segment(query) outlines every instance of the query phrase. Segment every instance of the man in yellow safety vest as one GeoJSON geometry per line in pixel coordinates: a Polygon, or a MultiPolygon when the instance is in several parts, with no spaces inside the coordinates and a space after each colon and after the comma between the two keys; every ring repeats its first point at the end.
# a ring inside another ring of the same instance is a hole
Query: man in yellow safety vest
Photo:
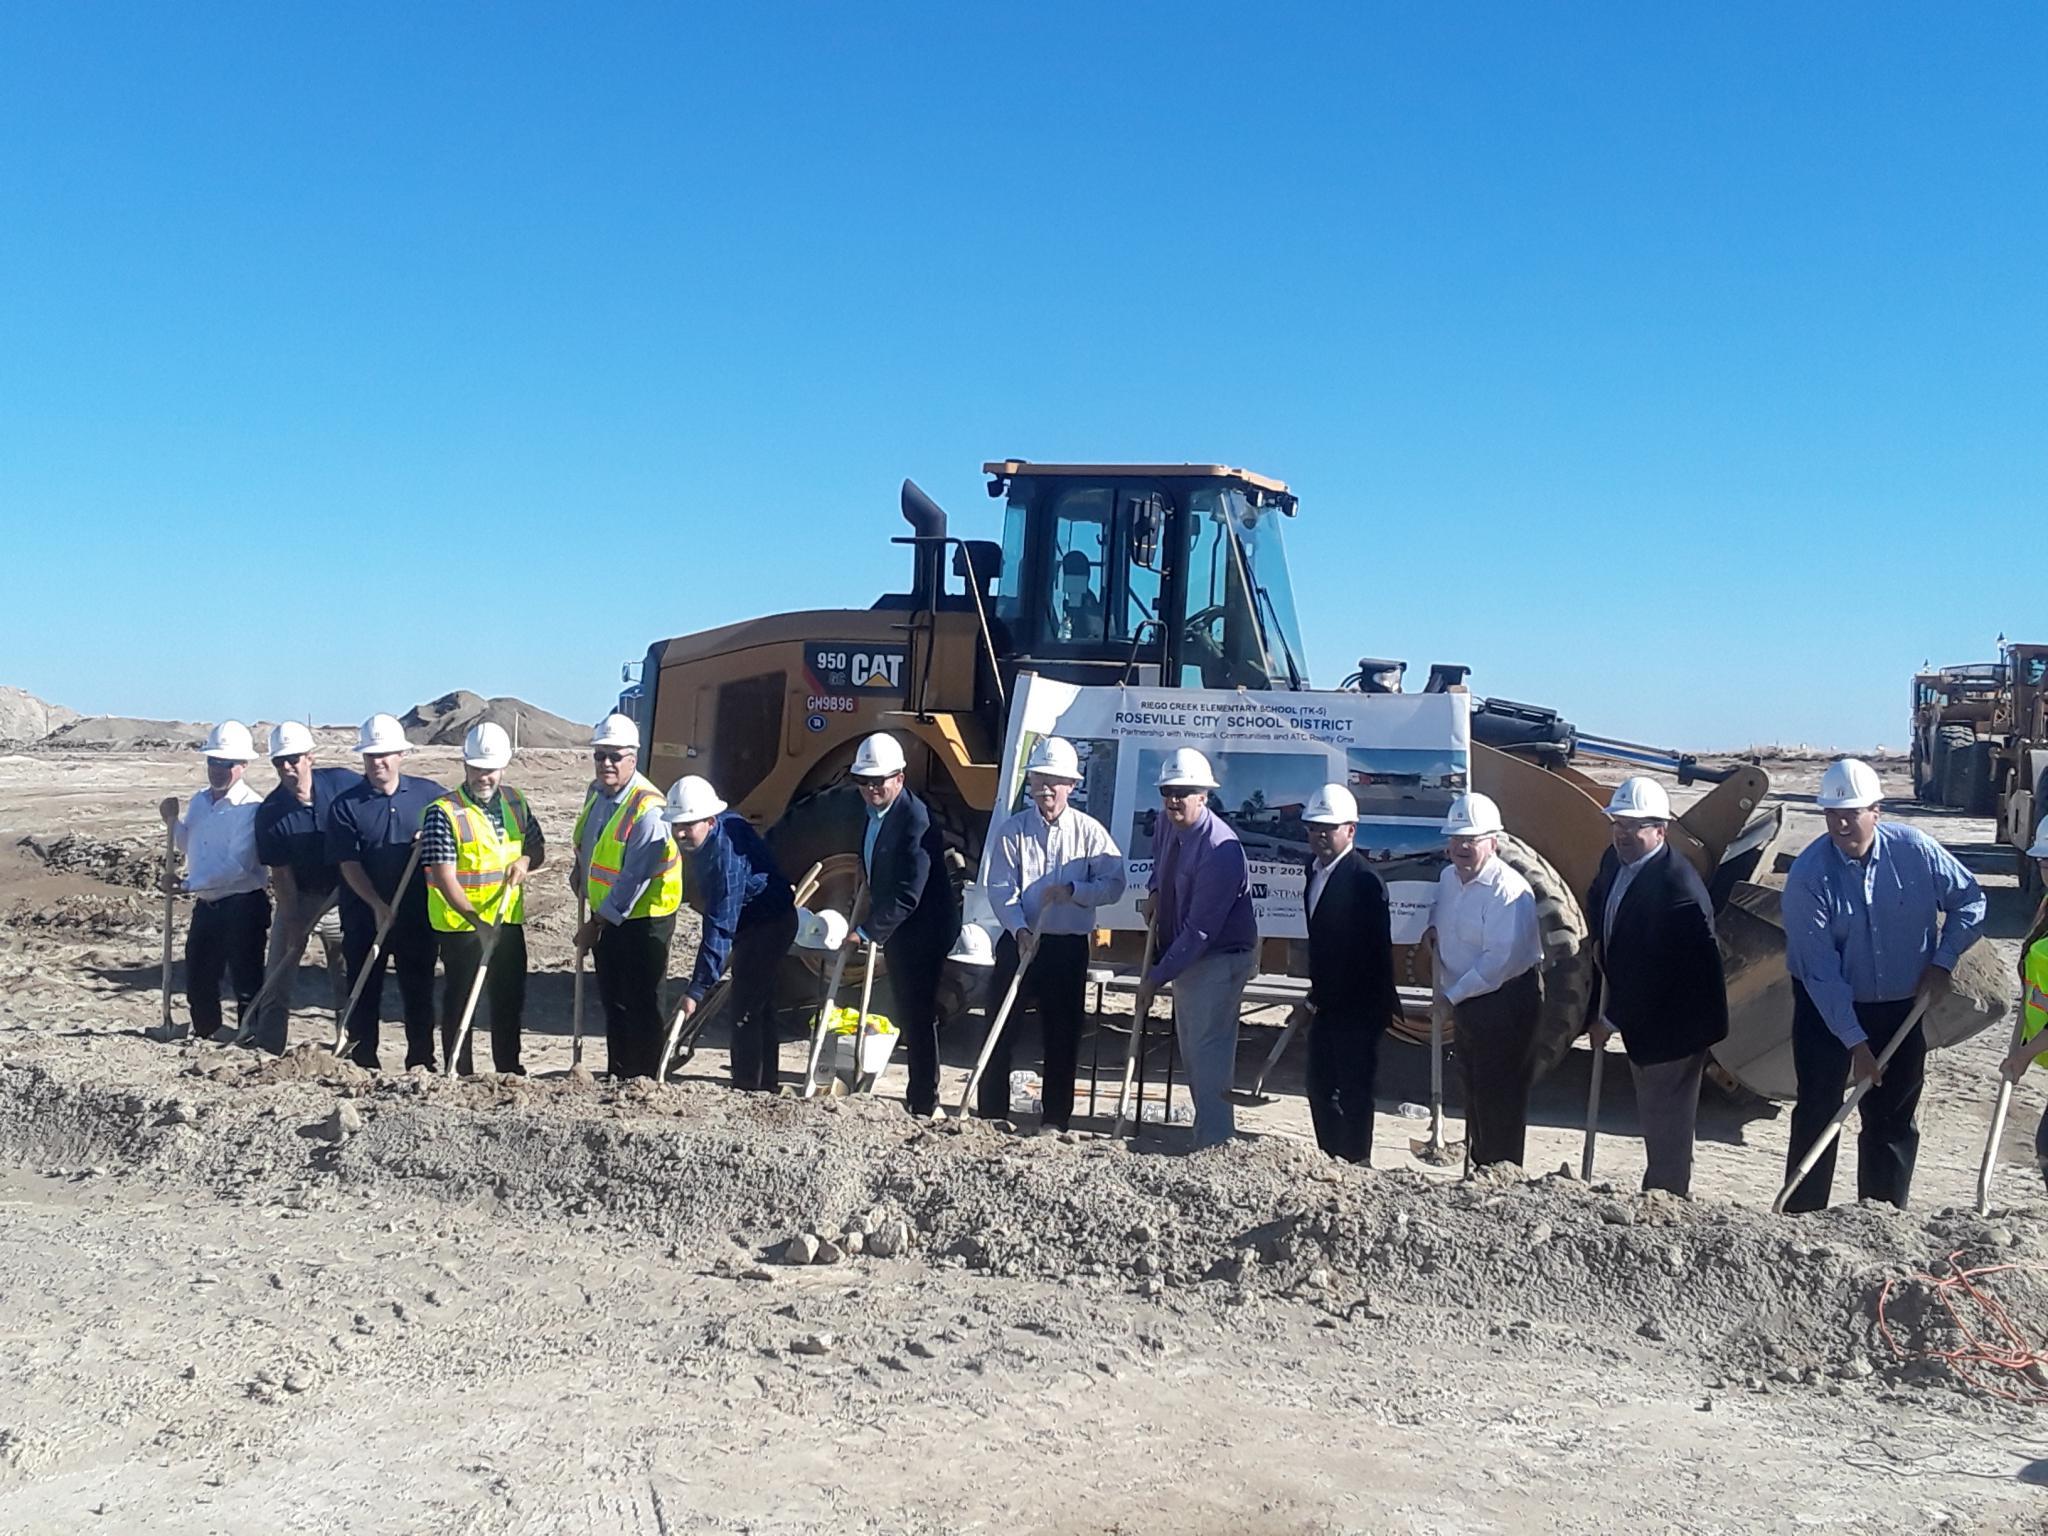
{"type": "Polygon", "coordinates": [[[472,1051],[465,1040],[459,1061],[449,1060],[479,967],[485,963],[487,935],[490,946],[486,978],[494,1071],[522,1075],[521,1032],[527,970],[523,885],[530,871],[545,862],[544,838],[524,795],[501,782],[513,754],[509,736],[501,726],[487,720],[469,729],[463,745],[464,786],[428,806],[422,824],[421,866],[427,878],[427,905],[445,973],[439,1023],[444,1070],[467,1076],[472,1070],[472,1051]]]}
{"type": "Polygon", "coordinates": [[[576,860],[570,876],[572,889],[588,898],[590,913],[575,937],[576,953],[591,952],[605,1018],[609,1067],[614,1078],[651,1077],[657,1068],[663,1034],[661,995],[681,892],[681,858],[663,816],[664,796],[637,769],[639,729],[631,718],[614,712],[596,727],[591,744],[595,776],[575,828],[576,860]]]}
{"type": "MultiPolygon", "coordinates": [[[[2019,1043],[2002,1064],[2003,1075],[2017,1083],[2030,1065],[2037,1063],[2048,1067],[2048,1042],[2041,1038],[2044,1028],[2048,1028],[2048,900],[2044,902],[2022,946],[2020,970],[2023,998],[2023,1013],[2019,1043]]],[[[2048,1110],[2044,1113],[2035,1133],[2035,1153],[2045,1181],[2048,1181],[2048,1110]]],[[[2044,822],[2027,854],[2044,874],[2048,876],[2048,822],[2044,822]]]]}

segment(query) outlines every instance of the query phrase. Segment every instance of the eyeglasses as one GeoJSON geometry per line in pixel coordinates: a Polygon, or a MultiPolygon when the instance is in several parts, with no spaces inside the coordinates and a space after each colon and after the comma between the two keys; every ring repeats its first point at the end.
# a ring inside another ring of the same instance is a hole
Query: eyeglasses
{"type": "Polygon", "coordinates": [[[305,753],[297,753],[272,758],[273,766],[281,770],[297,768],[304,759],[305,753]]]}
{"type": "Polygon", "coordinates": [[[1167,786],[1160,789],[1160,793],[1163,800],[1174,801],[1184,801],[1200,791],[1192,788],[1167,786]]]}
{"type": "Polygon", "coordinates": [[[597,749],[592,752],[593,761],[602,764],[616,764],[624,761],[628,754],[623,750],[597,749]]]}

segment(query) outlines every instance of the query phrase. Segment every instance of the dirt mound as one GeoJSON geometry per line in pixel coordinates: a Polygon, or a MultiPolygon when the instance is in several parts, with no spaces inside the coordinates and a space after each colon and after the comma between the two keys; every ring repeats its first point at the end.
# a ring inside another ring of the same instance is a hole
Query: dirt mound
{"type": "Polygon", "coordinates": [[[79,718],[78,713],[62,706],[51,704],[17,687],[0,686],[0,746],[15,746],[31,744],[79,718]]]}
{"type": "Polygon", "coordinates": [[[18,846],[52,870],[84,875],[107,884],[138,890],[155,890],[162,867],[162,851],[131,842],[109,842],[67,832],[54,838],[33,835],[19,839],[18,846]]]}
{"type": "Polygon", "coordinates": [[[520,748],[580,748],[588,744],[590,727],[553,714],[515,697],[506,696],[487,699],[465,690],[458,690],[416,706],[400,719],[408,739],[416,744],[460,746],[467,731],[476,724],[491,721],[513,733],[520,748]]]}
{"type": "Polygon", "coordinates": [[[160,750],[182,747],[197,748],[203,745],[210,729],[206,724],[112,716],[96,716],[75,719],[45,737],[39,744],[51,749],[98,751],[129,751],[160,750]]]}

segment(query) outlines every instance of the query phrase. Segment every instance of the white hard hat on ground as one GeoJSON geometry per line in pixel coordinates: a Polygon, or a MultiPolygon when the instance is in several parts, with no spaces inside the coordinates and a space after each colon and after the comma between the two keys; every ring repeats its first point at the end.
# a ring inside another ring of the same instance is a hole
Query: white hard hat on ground
{"type": "Polygon", "coordinates": [[[1607,816],[1611,819],[1670,821],[1673,815],[1668,794],[1661,784],[1650,778],[1638,776],[1626,779],[1614,789],[1606,809],[1607,816]]]}
{"type": "Polygon", "coordinates": [[[253,739],[247,726],[236,720],[225,720],[214,726],[209,733],[202,750],[206,757],[236,762],[249,762],[254,756],[253,739]]]}
{"type": "Polygon", "coordinates": [[[463,747],[463,761],[466,766],[488,771],[502,769],[510,763],[513,754],[509,732],[494,722],[485,721],[471,727],[465,736],[463,747]]]}
{"type": "Polygon", "coordinates": [[[858,749],[850,770],[855,777],[883,778],[905,771],[906,759],[902,747],[893,736],[886,733],[875,733],[864,738],[858,749]]]}
{"type": "Polygon", "coordinates": [[[1475,791],[1458,795],[1452,803],[1441,830],[1448,836],[1488,836],[1502,833],[1504,828],[1498,807],[1490,797],[1475,791]]]}
{"type": "Polygon", "coordinates": [[[1844,758],[1831,763],[1822,776],[1816,802],[1822,809],[1860,809],[1876,805],[1883,799],[1878,775],[1866,762],[1852,758],[1844,758]]]}
{"type": "Polygon", "coordinates": [[[981,967],[993,966],[995,958],[993,941],[987,930],[976,922],[964,922],[953,947],[946,958],[950,961],[981,967]]]}
{"type": "Polygon", "coordinates": [[[1357,823],[1358,810],[1355,798],[1347,787],[1332,783],[1321,787],[1310,800],[1303,812],[1302,819],[1305,823],[1320,825],[1341,825],[1357,823]]]}
{"type": "Polygon", "coordinates": [[[398,720],[390,714],[378,713],[364,721],[359,731],[356,750],[360,755],[381,755],[406,752],[410,745],[398,720]]]}
{"type": "Polygon", "coordinates": [[[1053,736],[1043,739],[1034,749],[1026,765],[1027,773],[1044,775],[1078,782],[1081,776],[1077,753],[1072,745],[1063,738],[1053,736]]]}
{"type": "Polygon", "coordinates": [[[2027,849],[2026,856],[2035,859],[2048,859],[2048,820],[2044,820],[2035,833],[2033,844],[2027,849]]]}
{"type": "Polygon", "coordinates": [[[663,816],[669,824],[685,824],[711,819],[728,809],[727,802],[718,796],[709,781],[699,775],[685,775],[677,780],[668,791],[663,816]]]}
{"type": "Polygon", "coordinates": [[[285,721],[273,727],[269,735],[268,754],[273,759],[299,755],[312,751],[315,745],[309,726],[297,721],[285,721]]]}
{"type": "Polygon", "coordinates": [[[846,914],[830,908],[817,912],[798,908],[798,930],[794,941],[798,947],[810,950],[829,952],[836,951],[844,941],[850,927],[846,914]]]}
{"type": "Polygon", "coordinates": [[[591,742],[592,748],[605,747],[632,749],[637,751],[641,744],[638,726],[629,716],[615,712],[606,716],[594,729],[591,742]]]}
{"type": "Polygon", "coordinates": [[[1207,758],[1198,749],[1182,748],[1169,753],[1154,783],[1159,788],[1194,788],[1208,790],[1220,787],[1207,758]]]}

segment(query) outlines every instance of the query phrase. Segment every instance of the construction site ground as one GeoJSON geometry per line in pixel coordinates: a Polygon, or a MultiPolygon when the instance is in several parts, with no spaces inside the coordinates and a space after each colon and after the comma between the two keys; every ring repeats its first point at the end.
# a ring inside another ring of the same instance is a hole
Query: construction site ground
{"type": "MultiPolygon", "coordinates": [[[[2048,1325],[2048,1283],[2037,1275],[2048,1215],[2030,1147],[2048,1073],[2019,1088],[1990,1218],[1970,1211],[2003,1039],[1980,1037],[1931,1059],[1913,1211],[1854,1205],[1795,1220],[1769,1216],[1785,1158],[1786,1110],[1708,1095],[1692,1202],[1635,1195],[1643,1164],[1625,1071],[1609,1071],[1596,1184],[1575,1180],[1590,1058],[1582,1048],[1537,1088],[1527,1178],[1427,1169],[1408,1153],[1428,1087],[1425,1052],[1387,1043],[1373,1169],[1336,1166],[1314,1151],[1294,1052],[1232,1147],[1186,1156],[1179,1127],[1149,1126],[1135,1151],[1102,1136],[1038,1137],[978,1122],[934,1129],[902,1113],[900,1069],[873,1099],[802,1101],[729,1092],[716,1028],[676,1085],[617,1088],[570,1072],[570,901],[553,871],[531,903],[527,1079],[451,1081],[333,1064],[326,987],[308,961],[287,1057],[143,1039],[158,1013],[157,799],[199,781],[191,753],[32,752],[0,758],[0,1530],[28,1532],[1503,1532],[2048,1531],[2048,1425],[1987,1388],[2024,1380],[1914,1358],[1955,1338],[1921,1271],[1944,1264],[2021,1265],[1990,1280],[2035,1343],[2048,1325]],[[790,1238],[857,1231],[861,1252],[803,1267],[782,1261],[790,1238]]],[[[1975,867],[1992,889],[1991,938],[2012,959],[2028,916],[1988,822],[1895,806],[1975,867]]],[[[579,754],[532,752],[513,769],[561,849],[587,774],[579,754]]],[[[1817,761],[1769,764],[1788,808],[1782,851],[1817,835],[1817,761]]],[[[956,1102],[980,1035],[978,1020],[950,1032],[944,1093],[956,1102]]],[[[1249,1083],[1274,1036],[1246,1029],[1239,1081],[1249,1083]]],[[[452,783],[454,753],[432,748],[407,764],[452,783]]],[[[1837,1197],[1853,1194],[1853,1139],[1837,1173],[1837,1197]]],[[[672,970],[695,949],[687,918],[672,970]]]]}

